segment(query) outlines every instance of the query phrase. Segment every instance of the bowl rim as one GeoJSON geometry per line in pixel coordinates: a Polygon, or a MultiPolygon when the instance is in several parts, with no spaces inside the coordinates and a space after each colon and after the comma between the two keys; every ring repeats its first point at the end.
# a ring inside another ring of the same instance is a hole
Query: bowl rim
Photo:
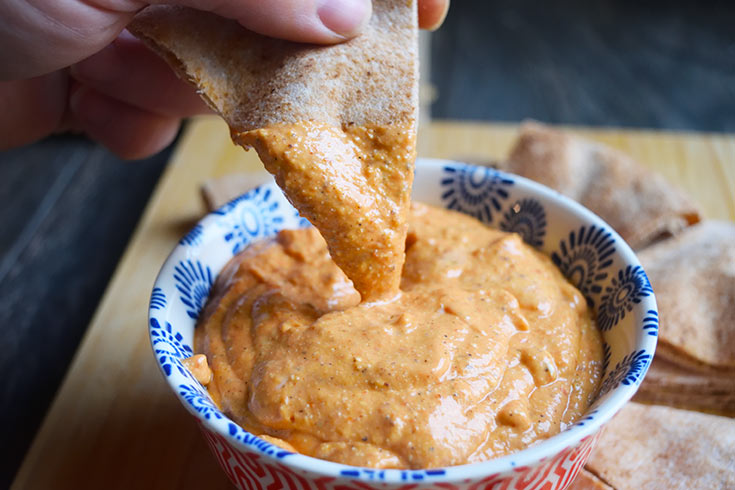
{"type": "MultiPolygon", "coordinates": [[[[166,375],[162,362],[154,352],[156,362],[168,385],[188,412],[193,415],[204,428],[223,437],[231,444],[250,451],[257,450],[272,462],[321,476],[371,481],[378,479],[382,483],[450,483],[462,480],[471,480],[516,471],[525,467],[532,467],[544,461],[555,457],[566,449],[576,447],[584,440],[593,435],[622,408],[625,403],[634,395],[650,366],[650,361],[642,368],[637,383],[621,384],[609,391],[606,398],[590,413],[589,409],[581,419],[557,434],[515,453],[481,462],[430,469],[379,469],[354,466],[328,461],[305,455],[281,450],[245,430],[223,413],[224,420],[206,417],[186,400],[173,379],[166,375]],[[254,446],[237,438],[231,428],[232,424],[246,436],[262,443],[254,446]]],[[[493,169],[500,176],[507,176],[526,191],[542,200],[554,201],[555,205],[585,222],[600,226],[610,233],[616,244],[616,253],[620,254],[626,266],[640,266],[638,259],[630,247],[611,226],[587,208],[556,191],[536,182],[518,175],[493,169]]],[[[417,158],[416,168],[442,168],[448,166],[483,167],[454,160],[417,158]]],[[[636,350],[641,349],[654,355],[658,337],[654,335],[644,335],[638,327],[633,342],[636,350]]],[[[163,263],[153,286],[154,291],[160,287],[163,276],[184,244],[180,240],[163,263]]],[[[200,219],[194,227],[211,227],[225,209],[240,198],[240,196],[200,219]]],[[[658,312],[654,292],[644,298],[634,307],[638,310],[658,312]]],[[[161,316],[161,309],[154,309],[151,303],[148,316],[150,341],[153,345],[152,320],[161,316]]],[[[275,185],[272,181],[253,188],[260,189],[275,185]]],[[[641,328],[642,321],[637,319],[633,324],[641,328]]]]}

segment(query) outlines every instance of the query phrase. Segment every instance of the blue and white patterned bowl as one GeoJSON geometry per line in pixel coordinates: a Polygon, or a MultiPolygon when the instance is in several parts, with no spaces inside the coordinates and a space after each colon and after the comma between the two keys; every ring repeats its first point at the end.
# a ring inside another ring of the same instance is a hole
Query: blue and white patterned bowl
{"type": "Polygon", "coordinates": [[[281,229],[308,226],[272,182],[254,189],[205,217],[181,240],[161,269],[151,296],[149,315],[150,337],[157,361],[169,384],[188,411],[198,419],[208,442],[227,473],[238,488],[348,488],[420,486],[442,488],[537,488],[560,489],[572,481],[592,449],[598,430],[632,397],[647,370],[655,350],[658,330],[657,307],[650,284],[634,253],[615,231],[594,214],[558,193],[532,181],[486,168],[447,161],[418,159],[413,199],[467,213],[494,227],[519,233],[528,243],[550,256],[563,273],[580,289],[597,314],[597,322],[604,340],[604,373],[600,394],[585,417],[563,432],[515,454],[480,463],[427,470],[377,470],[353,467],[288,452],[253,436],[238,426],[213,404],[207,392],[182,365],[181,359],[191,356],[195,321],[205,302],[217,274],[231,258],[255,240],[272,235],[281,229]]]}

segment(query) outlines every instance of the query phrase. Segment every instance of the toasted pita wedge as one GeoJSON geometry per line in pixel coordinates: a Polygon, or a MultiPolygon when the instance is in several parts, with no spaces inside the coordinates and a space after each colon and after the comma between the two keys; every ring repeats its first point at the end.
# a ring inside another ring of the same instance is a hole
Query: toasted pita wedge
{"type": "Polygon", "coordinates": [[[735,488],[735,419],[666,407],[629,403],[604,427],[604,432],[586,465],[586,469],[617,490],[659,489],[666,490],[716,489],[735,488]]]}
{"type": "Polygon", "coordinates": [[[346,273],[366,300],[397,293],[404,256],[407,217],[412,181],[418,101],[418,24],[416,0],[374,0],[372,20],[358,38],[333,46],[314,46],[272,39],[249,32],[238,24],[210,14],[179,7],[157,6],[145,8],[128,28],[166,58],[181,76],[195,84],[206,101],[228,121],[235,143],[254,148],[296,209],[319,229],[326,240],[333,259],[346,273]],[[391,154],[394,133],[403,135],[396,153],[391,154]]]}
{"type": "Polygon", "coordinates": [[[360,36],[345,43],[332,46],[317,46],[274,39],[250,32],[237,23],[212,14],[183,7],[150,6],[139,13],[127,28],[167,60],[181,77],[195,84],[204,99],[223,117],[234,132],[242,132],[283,123],[293,123],[309,120],[340,126],[348,124],[375,125],[415,122],[418,114],[417,12],[414,0],[374,0],[372,18],[360,36]]]}
{"type": "Polygon", "coordinates": [[[613,488],[585,468],[582,468],[575,479],[567,488],[567,490],[614,490],[613,488]]]}
{"type": "Polygon", "coordinates": [[[735,371],[735,223],[706,221],[684,231],[681,235],[654,245],[642,251],[639,257],[655,292],[660,312],[660,340],[656,355],[677,364],[700,370],[713,369],[735,371]]]}
{"type": "Polygon", "coordinates": [[[636,401],[666,405],[684,409],[697,410],[725,416],[735,416],[735,377],[732,373],[711,371],[703,372],[693,370],[668,362],[657,355],[634,398],[636,401]]]}
{"type": "Polygon", "coordinates": [[[521,128],[520,135],[506,162],[500,164],[503,169],[537,181],[554,189],[579,202],[603,218],[634,248],[641,248],[659,238],[675,234],[687,226],[700,221],[700,212],[690,199],[681,191],[669,183],[660,175],[650,172],[627,156],[615,150],[536,123],[526,123],[521,128]]]}

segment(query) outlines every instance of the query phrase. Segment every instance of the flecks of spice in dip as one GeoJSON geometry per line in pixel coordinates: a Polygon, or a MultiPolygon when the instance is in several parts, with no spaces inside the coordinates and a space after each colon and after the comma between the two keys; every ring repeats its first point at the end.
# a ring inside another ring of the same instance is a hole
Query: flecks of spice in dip
{"type": "Polygon", "coordinates": [[[315,229],[283,231],[274,239],[258,243],[234,258],[222,271],[196,331],[196,351],[206,354],[214,377],[207,387],[218,405],[246,429],[291,450],[341,463],[380,468],[427,468],[476,462],[514,452],[555,434],[582,415],[593,400],[601,374],[601,339],[583,297],[543,255],[530,248],[516,235],[493,230],[467,216],[415,203],[408,217],[405,263],[400,278],[400,292],[391,298],[363,302],[356,288],[330,257],[325,242],[315,229]]]}

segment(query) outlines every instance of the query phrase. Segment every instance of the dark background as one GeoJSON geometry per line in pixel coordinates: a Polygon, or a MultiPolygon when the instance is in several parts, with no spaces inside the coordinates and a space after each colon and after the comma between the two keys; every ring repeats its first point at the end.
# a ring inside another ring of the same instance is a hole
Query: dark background
{"type": "MultiPolygon", "coordinates": [[[[526,118],[563,124],[735,132],[735,2],[640,2],[629,0],[559,0],[551,3],[534,0],[455,0],[444,26],[432,36],[431,80],[439,94],[431,109],[434,118],[517,122],[526,118]]],[[[0,383],[1,428],[0,488],[8,487],[61,381],[89,321],[170,154],[169,149],[149,159],[133,163],[124,162],[82,137],[56,136],[30,146],[0,153],[0,383]]]]}
{"type": "Polygon", "coordinates": [[[735,132],[735,4],[731,2],[697,1],[565,0],[542,2],[530,0],[455,0],[443,27],[433,35],[432,70],[431,77],[439,92],[432,116],[440,118],[515,121],[530,117],[551,123],[727,132],[735,132]]]}

